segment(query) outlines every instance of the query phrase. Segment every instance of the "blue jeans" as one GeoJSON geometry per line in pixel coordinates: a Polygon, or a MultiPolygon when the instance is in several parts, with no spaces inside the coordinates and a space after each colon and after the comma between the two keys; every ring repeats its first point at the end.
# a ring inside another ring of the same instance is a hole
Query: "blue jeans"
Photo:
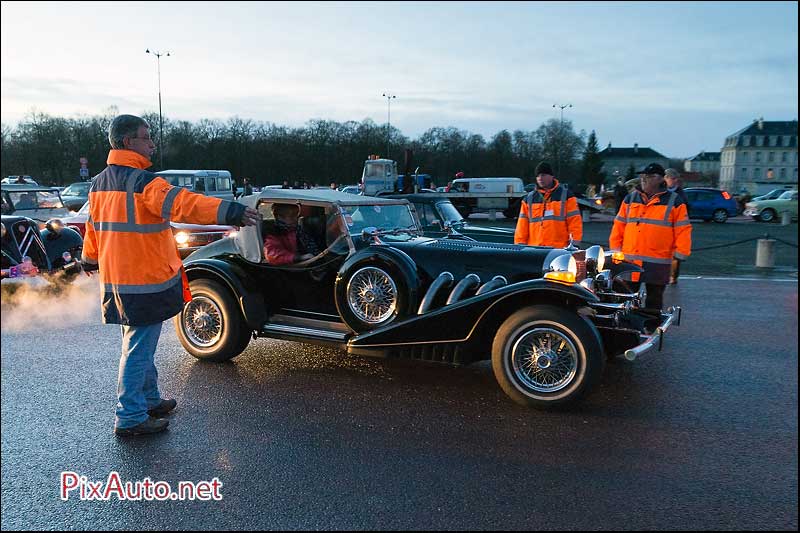
{"type": "Polygon", "coordinates": [[[158,406],[161,401],[157,380],[158,376],[154,361],[154,355],[162,328],[162,323],[143,326],[121,326],[122,332],[122,351],[119,368],[117,393],[118,401],[116,408],[116,428],[129,428],[148,420],[147,410],[158,406]]]}

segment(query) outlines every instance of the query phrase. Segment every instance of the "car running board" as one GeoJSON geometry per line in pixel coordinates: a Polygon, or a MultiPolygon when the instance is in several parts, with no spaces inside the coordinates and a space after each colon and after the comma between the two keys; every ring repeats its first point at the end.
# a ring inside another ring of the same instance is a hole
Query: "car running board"
{"type": "Polygon", "coordinates": [[[332,341],[343,342],[347,340],[352,334],[351,330],[343,323],[326,321],[287,315],[276,314],[270,317],[270,321],[261,328],[261,335],[266,336],[276,336],[274,335],[297,337],[314,337],[332,341]]]}

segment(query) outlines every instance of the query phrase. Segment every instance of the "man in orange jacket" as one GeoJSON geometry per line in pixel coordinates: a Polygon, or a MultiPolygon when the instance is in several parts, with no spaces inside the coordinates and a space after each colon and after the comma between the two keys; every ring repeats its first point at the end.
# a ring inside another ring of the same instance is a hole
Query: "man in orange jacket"
{"type": "Polygon", "coordinates": [[[688,216],[687,205],[677,193],[668,191],[664,183],[665,172],[662,166],[653,162],[641,171],[640,185],[626,196],[615,219],[609,242],[611,250],[623,252],[626,260],[631,260],[643,267],[644,272],[640,281],[646,284],[647,294],[646,307],[661,310],[663,303],[663,292],[669,279],[673,257],[682,260],[687,259],[691,252],[691,227],[688,216]]]}
{"type": "Polygon", "coordinates": [[[538,164],[535,171],[538,188],[523,198],[514,238],[515,244],[524,244],[534,246],[566,247],[571,239],[576,246],[582,238],[582,221],[576,198],[573,193],[555,179],[550,164],[543,161],[538,164]]]}
{"type": "Polygon", "coordinates": [[[261,219],[257,211],[244,205],[194,193],[180,187],[173,187],[164,179],[144,170],[152,165],[150,158],[155,149],[146,121],[137,116],[121,115],[113,120],[109,128],[110,149],[106,169],[94,178],[89,192],[90,212],[87,222],[82,259],[87,271],[99,269],[103,322],[122,325],[122,353],[119,365],[115,434],[123,436],[156,433],[167,428],[168,420],[161,418],[177,406],[176,400],[160,398],[154,356],[163,321],[182,311],[184,302],[191,301],[187,280],[170,226],[170,221],[199,224],[254,225],[261,219]]]}

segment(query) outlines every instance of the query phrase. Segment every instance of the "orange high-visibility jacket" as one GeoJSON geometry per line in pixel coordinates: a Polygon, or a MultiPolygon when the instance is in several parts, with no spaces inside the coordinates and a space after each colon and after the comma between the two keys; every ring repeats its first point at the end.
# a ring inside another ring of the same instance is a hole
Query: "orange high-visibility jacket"
{"type": "Polygon", "coordinates": [[[131,150],[111,150],[107,160],[108,167],[94,178],[89,192],[90,212],[87,220],[82,259],[86,263],[99,265],[103,322],[127,325],[146,325],[161,322],[178,313],[190,296],[186,277],[169,222],[173,220],[182,223],[239,225],[245,209],[244,205],[194,193],[180,187],[171,186],[165,179],[144,170],[152,165],[147,158],[131,150]]]}
{"type": "Polygon", "coordinates": [[[516,228],[514,240],[515,244],[523,244],[537,246],[564,247],[569,244],[570,234],[575,243],[582,241],[582,221],[576,198],[572,192],[559,184],[558,180],[554,180],[553,188],[546,190],[537,189],[531,192],[523,199],[516,228]]]}
{"type": "Polygon", "coordinates": [[[620,208],[615,220],[609,240],[611,251],[623,251],[626,260],[631,260],[643,267],[645,271],[641,280],[650,283],[666,284],[669,278],[672,258],[687,259],[691,252],[691,226],[688,216],[687,206],[675,192],[663,191],[647,199],[641,189],[637,189],[627,195],[620,208]]]}

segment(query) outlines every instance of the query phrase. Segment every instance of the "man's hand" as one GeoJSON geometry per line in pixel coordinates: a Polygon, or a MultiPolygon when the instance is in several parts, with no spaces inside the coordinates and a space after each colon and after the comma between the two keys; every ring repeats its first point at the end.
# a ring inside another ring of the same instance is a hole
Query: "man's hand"
{"type": "Polygon", "coordinates": [[[241,220],[240,226],[252,226],[257,224],[261,222],[261,216],[259,212],[254,209],[250,207],[246,207],[241,220]]]}

